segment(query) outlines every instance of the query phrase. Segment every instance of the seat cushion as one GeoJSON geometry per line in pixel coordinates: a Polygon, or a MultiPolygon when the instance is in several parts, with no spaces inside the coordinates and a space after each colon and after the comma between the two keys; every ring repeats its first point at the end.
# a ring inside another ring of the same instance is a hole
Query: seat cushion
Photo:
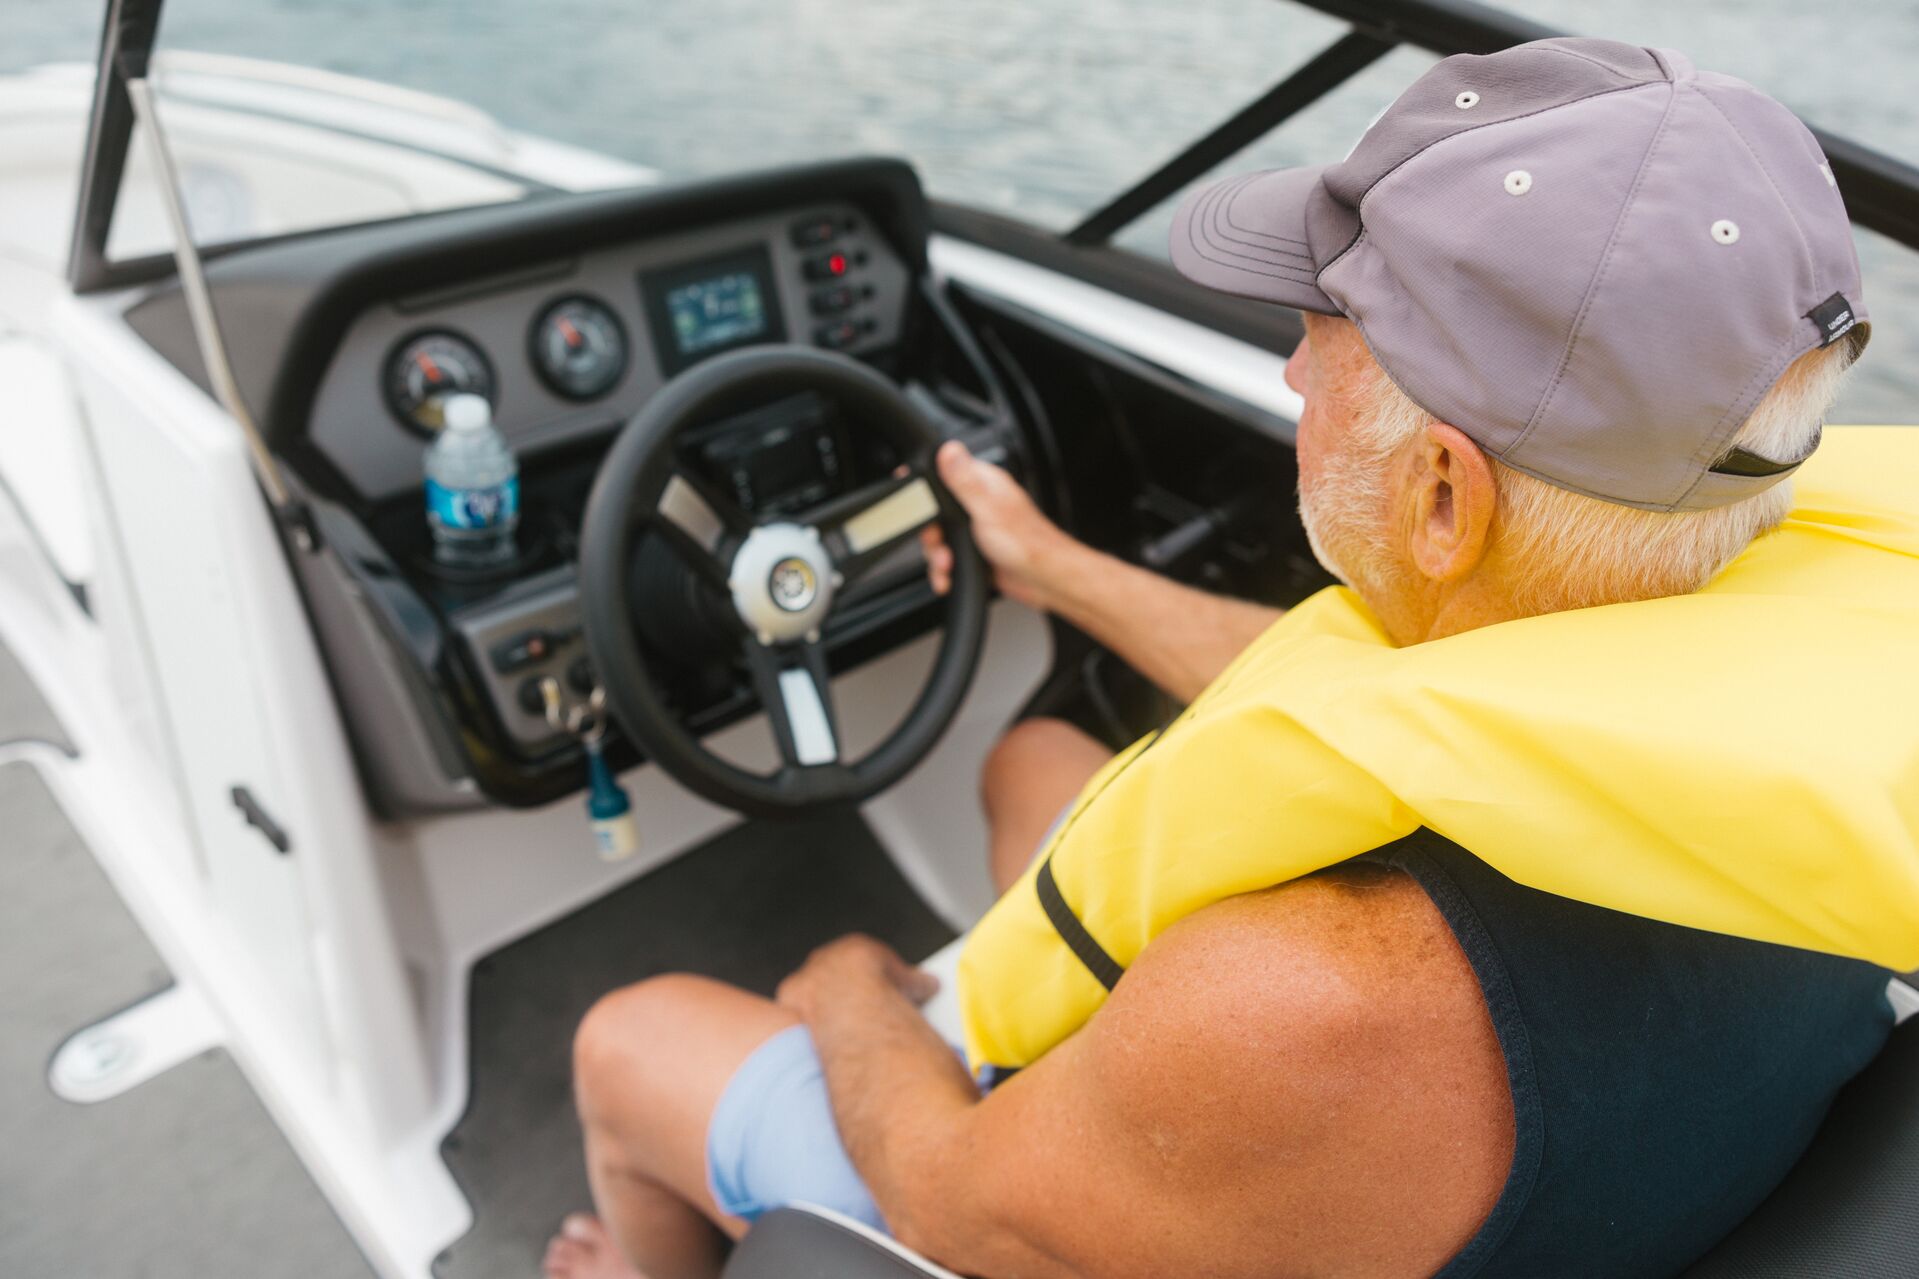
{"type": "Polygon", "coordinates": [[[1911,1279],[1919,1270],[1919,1017],[1896,1028],[1879,1058],[1842,1090],[1812,1146],[1781,1185],[1735,1232],[1686,1272],[1683,1279],[1911,1279]]]}
{"type": "Polygon", "coordinates": [[[800,1205],[771,1211],[758,1220],[727,1261],[721,1279],[959,1279],[950,1272],[921,1258],[884,1236],[829,1210],[800,1205]]]}

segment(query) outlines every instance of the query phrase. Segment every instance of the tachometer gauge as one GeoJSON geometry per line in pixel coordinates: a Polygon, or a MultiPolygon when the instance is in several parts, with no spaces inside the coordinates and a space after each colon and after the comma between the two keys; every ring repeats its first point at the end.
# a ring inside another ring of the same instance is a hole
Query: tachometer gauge
{"type": "Polygon", "coordinates": [[[625,330],[609,306],[592,298],[577,296],[557,300],[538,316],[530,336],[532,360],[541,377],[556,393],[573,400],[589,400],[609,392],[625,372],[628,357],[625,330]]]}
{"type": "Polygon", "coordinates": [[[441,409],[445,398],[456,393],[475,393],[493,403],[496,394],[492,369],[482,351],[471,341],[449,332],[429,332],[414,336],[397,347],[388,362],[385,385],[387,403],[403,423],[427,434],[437,433],[442,425],[441,409]]]}

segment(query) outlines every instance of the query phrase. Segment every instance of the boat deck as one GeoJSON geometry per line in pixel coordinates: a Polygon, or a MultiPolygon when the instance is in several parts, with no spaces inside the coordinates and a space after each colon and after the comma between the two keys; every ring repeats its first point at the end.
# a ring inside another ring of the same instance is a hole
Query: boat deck
{"type": "Polygon", "coordinates": [[[544,1245],[566,1213],[590,1206],[570,1077],[571,1040],[580,1019],[600,994],[646,976],[669,971],[696,971],[768,995],[817,945],[855,930],[882,938],[911,960],[920,961],[952,939],[952,933],[906,883],[867,824],[855,813],[835,813],[779,823],[744,821],[661,868],[484,958],[474,970],[469,996],[471,1090],[467,1112],[443,1144],[445,1161],[474,1208],[475,1227],[440,1256],[434,1272],[443,1279],[516,1279],[537,1274],[544,1245]]]}
{"type": "MultiPolygon", "coordinates": [[[[56,1050],[76,1031],[170,987],[173,975],[116,894],[34,766],[17,760],[0,767],[0,995],[0,1274],[94,1279],[199,1279],[242,1274],[257,1279],[367,1279],[370,1268],[231,1058],[222,1049],[207,1050],[104,1102],[77,1105],[54,1095],[48,1069],[56,1050]]],[[[0,647],[0,746],[33,741],[70,751],[67,736],[10,654],[0,647]]]]}
{"type": "MultiPolygon", "coordinates": [[[[106,1100],[82,1105],[58,1097],[49,1081],[53,1056],[74,1033],[170,989],[174,978],[75,830],[31,758],[73,749],[66,733],[10,654],[0,645],[0,881],[0,1188],[0,1274],[182,1279],[245,1274],[251,1279],[367,1279],[370,1268],[234,1062],[222,1049],[205,1050],[106,1100]]],[[[918,961],[951,939],[951,932],[906,883],[862,818],[845,813],[788,823],[742,822],[671,864],[490,955],[476,967],[469,997],[471,1089],[468,1110],[443,1145],[445,1161],[474,1208],[475,1226],[436,1260],[433,1273],[451,1279],[515,1279],[536,1274],[543,1245],[564,1214],[590,1204],[568,1074],[571,1033],[590,1003],[607,990],[658,971],[697,970],[766,994],[817,945],[848,930],[868,931],[918,961]]]]}

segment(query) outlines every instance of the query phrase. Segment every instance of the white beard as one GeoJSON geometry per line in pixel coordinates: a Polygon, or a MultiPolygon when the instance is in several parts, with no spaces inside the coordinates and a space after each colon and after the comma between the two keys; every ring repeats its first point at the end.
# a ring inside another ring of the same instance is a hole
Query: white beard
{"type": "Polygon", "coordinates": [[[1348,449],[1325,460],[1318,482],[1310,488],[1301,480],[1299,510],[1312,552],[1328,571],[1371,603],[1401,578],[1384,527],[1388,495],[1387,479],[1392,452],[1371,456],[1348,442],[1348,449]]]}

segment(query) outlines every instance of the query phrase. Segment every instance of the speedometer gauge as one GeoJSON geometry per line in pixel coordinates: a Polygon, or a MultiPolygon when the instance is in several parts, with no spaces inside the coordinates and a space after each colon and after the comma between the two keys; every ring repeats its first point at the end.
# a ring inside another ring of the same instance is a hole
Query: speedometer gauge
{"type": "Polygon", "coordinates": [[[549,387],[567,399],[582,400],[594,399],[610,391],[625,372],[628,359],[626,335],[619,319],[606,304],[588,297],[576,296],[554,301],[536,320],[530,337],[532,358],[536,368],[549,387]]]}
{"type": "Polygon", "coordinates": [[[438,432],[443,424],[441,414],[444,401],[450,395],[464,393],[479,395],[492,404],[496,398],[492,368],[477,345],[453,333],[441,331],[418,334],[399,345],[388,360],[384,389],[389,406],[405,425],[430,435],[438,432]]]}

